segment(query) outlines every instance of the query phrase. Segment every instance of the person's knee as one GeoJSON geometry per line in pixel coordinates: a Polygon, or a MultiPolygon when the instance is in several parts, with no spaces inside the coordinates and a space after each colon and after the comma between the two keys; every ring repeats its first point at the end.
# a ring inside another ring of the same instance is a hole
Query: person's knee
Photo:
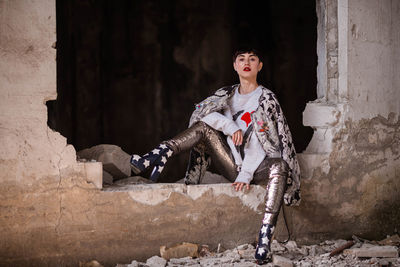
{"type": "Polygon", "coordinates": [[[270,176],[273,177],[275,176],[280,178],[286,180],[286,179],[288,175],[289,167],[286,161],[282,160],[284,159],[276,158],[278,159],[274,159],[274,161],[271,165],[270,170],[270,176]]]}
{"type": "Polygon", "coordinates": [[[201,133],[204,137],[204,135],[208,130],[209,132],[209,128],[212,128],[204,122],[203,121],[199,121],[195,123],[192,127],[193,127],[195,131],[201,133]]]}
{"type": "Polygon", "coordinates": [[[205,122],[201,121],[199,121],[195,123],[192,127],[206,128],[208,126],[205,122]]]}
{"type": "Polygon", "coordinates": [[[201,133],[205,139],[210,140],[214,138],[216,137],[214,136],[218,136],[218,131],[213,128],[206,123],[202,121],[198,121],[200,122],[196,122],[195,127],[197,127],[197,131],[201,132],[201,133]]]}

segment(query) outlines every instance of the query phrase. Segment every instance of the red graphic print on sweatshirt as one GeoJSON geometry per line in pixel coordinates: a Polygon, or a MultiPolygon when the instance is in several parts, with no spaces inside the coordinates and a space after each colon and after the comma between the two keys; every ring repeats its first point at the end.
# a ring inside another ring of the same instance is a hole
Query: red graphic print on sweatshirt
{"type": "Polygon", "coordinates": [[[252,111],[251,113],[247,112],[245,113],[241,116],[241,120],[242,120],[246,123],[246,127],[248,127],[248,126],[251,122],[251,117],[250,115],[254,112],[256,111],[252,111]]]}

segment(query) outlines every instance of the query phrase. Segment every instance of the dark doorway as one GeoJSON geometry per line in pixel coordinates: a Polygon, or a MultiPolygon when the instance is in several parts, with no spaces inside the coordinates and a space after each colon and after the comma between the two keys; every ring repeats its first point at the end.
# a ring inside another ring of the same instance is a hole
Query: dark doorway
{"type": "MultiPolygon", "coordinates": [[[[292,130],[297,151],[302,152],[309,142],[313,132],[311,128],[302,126],[302,113],[307,102],[316,99],[316,57],[317,21],[315,7],[315,0],[299,1],[286,0],[282,1],[252,1],[245,5],[242,1],[214,1],[208,0],[184,1],[127,0],[113,1],[72,0],[56,2],[57,12],[57,100],[48,102],[49,126],[67,137],[68,141],[78,150],[102,143],[119,145],[127,153],[145,153],[161,141],[168,138],[185,129],[195,104],[222,86],[237,83],[237,78],[232,68],[231,53],[240,44],[249,44],[262,50],[265,55],[264,67],[260,79],[261,83],[276,93],[292,130]]],[[[174,181],[184,176],[187,153],[171,159],[162,177],[163,181],[174,181]]]]}

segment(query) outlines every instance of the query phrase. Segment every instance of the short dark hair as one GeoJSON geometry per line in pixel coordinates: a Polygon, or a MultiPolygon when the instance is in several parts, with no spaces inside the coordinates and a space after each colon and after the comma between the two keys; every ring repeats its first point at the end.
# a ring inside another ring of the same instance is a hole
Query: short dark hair
{"type": "Polygon", "coordinates": [[[237,57],[241,54],[248,53],[252,53],[258,57],[261,63],[262,61],[263,63],[263,58],[261,53],[256,49],[252,47],[248,47],[244,46],[238,48],[233,55],[232,60],[233,58],[233,62],[235,62],[237,57]]]}

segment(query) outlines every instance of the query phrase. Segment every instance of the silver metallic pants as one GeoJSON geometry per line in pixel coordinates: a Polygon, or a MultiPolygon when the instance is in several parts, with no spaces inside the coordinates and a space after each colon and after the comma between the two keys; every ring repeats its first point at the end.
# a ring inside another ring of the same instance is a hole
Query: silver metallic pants
{"type": "MultiPolygon", "coordinates": [[[[238,175],[238,169],[236,165],[232,154],[226,140],[226,137],[203,122],[197,122],[196,124],[182,132],[173,138],[164,142],[173,150],[174,154],[191,149],[197,146],[204,150],[208,154],[210,155],[213,163],[221,173],[225,177],[233,183],[238,175]]],[[[288,166],[286,162],[280,158],[265,158],[255,172],[253,178],[253,183],[266,186],[267,191],[266,196],[266,207],[263,224],[270,224],[275,225],[282,203],[284,193],[286,189],[286,181],[288,174],[288,166]]]]}

